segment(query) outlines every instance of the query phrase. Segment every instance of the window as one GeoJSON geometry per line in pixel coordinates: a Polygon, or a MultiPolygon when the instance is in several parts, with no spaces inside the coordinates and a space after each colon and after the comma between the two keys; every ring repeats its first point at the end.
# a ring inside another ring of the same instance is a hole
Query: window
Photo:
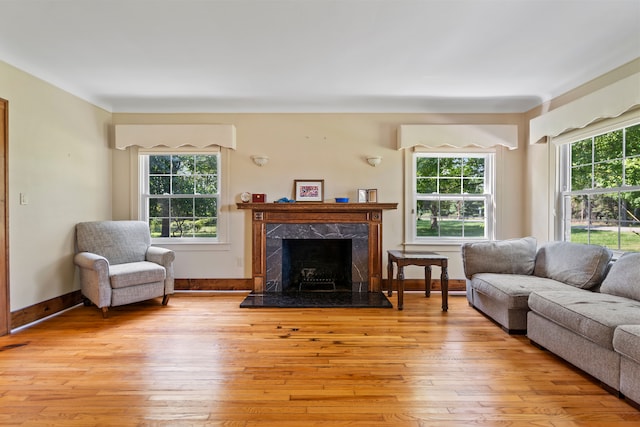
{"type": "Polygon", "coordinates": [[[411,234],[415,242],[444,241],[460,241],[474,239],[487,239],[492,237],[494,154],[482,153],[429,153],[415,152],[413,156],[413,194],[412,227],[411,234]]]}
{"type": "Polygon", "coordinates": [[[219,241],[218,225],[220,198],[220,153],[180,153],[148,152],[140,155],[140,210],[142,218],[149,223],[152,238],[178,241],[184,239],[206,241],[219,241]]]}
{"type": "Polygon", "coordinates": [[[562,145],[560,149],[561,167],[562,232],[564,240],[583,243],[604,245],[613,250],[628,251],[640,251],[640,123],[629,126],[611,130],[570,143],[562,145]]]}

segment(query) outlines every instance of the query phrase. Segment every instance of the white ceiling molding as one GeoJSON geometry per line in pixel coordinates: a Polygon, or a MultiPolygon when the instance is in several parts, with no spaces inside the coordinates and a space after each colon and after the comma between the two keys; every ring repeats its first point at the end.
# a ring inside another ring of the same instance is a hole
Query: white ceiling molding
{"type": "Polygon", "coordinates": [[[146,148],[162,147],[177,148],[187,146],[199,148],[218,146],[232,149],[236,149],[236,139],[235,126],[227,124],[116,124],[115,129],[115,148],[123,150],[131,146],[136,146],[146,148]]]}
{"type": "Polygon", "coordinates": [[[609,118],[617,117],[628,111],[640,106],[640,73],[636,73],[601,89],[535,118],[530,121],[530,144],[543,143],[564,133],[577,129],[581,129],[596,121],[609,118]]]}
{"type": "Polygon", "coordinates": [[[429,148],[441,148],[445,147],[460,148],[476,147],[487,148],[498,146],[504,146],[512,150],[518,148],[518,126],[505,124],[449,124],[441,125],[422,124],[418,125],[401,125],[398,130],[397,150],[421,146],[429,148]]]}

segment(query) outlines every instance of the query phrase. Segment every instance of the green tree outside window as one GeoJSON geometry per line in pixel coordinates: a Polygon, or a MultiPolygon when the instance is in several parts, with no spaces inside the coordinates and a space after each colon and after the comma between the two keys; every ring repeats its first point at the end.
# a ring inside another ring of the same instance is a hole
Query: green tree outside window
{"type": "Polygon", "coordinates": [[[217,154],[202,154],[194,155],[188,154],[148,155],[146,159],[148,163],[148,186],[147,199],[148,219],[152,237],[173,238],[217,238],[217,229],[219,190],[219,175],[218,170],[219,158],[217,154]]]}

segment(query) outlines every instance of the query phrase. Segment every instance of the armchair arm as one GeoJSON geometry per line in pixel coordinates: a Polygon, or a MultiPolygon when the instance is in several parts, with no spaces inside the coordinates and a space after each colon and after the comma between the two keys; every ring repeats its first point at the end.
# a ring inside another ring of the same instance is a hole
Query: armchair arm
{"type": "Polygon", "coordinates": [[[163,266],[166,270],[165,287],[165,295],[169,295],[174,293],[174,277],[173,262],[175,259],[175,252],[166,248],[150,246],[147,250],[146,256],[146,260],[163,266]]]}
{"type": "Polygon", "coordinates": [[[80,281],[83,295],[101,308],[110,306],[111,300],[111,288],[109,278],[109,263],[107,259],[99,255],[87,252],[79,252],[74,257],[74,262],[80,269],[80,281]]]}
{"type": "Polygon", "coordinates": [[[175,252],[169,249],[154,246],[150,246],[147,250],[146,256],[146,260],[163,266],[166,268],[170,266],[175,259],[175,252]]]}
{"type": "Polygon", "coordinates": [[[104,269],[108,270],[109,263],[105,257],[93,253],[87,252],[78,252],[74,257],[74,263],[81,268],[85,268],[98,271],[104,269]]]}

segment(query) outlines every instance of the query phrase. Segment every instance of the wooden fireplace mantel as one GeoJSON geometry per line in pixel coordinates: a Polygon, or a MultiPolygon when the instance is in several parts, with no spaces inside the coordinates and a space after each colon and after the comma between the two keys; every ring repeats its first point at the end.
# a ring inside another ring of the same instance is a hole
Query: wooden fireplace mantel
{"type": "Polygon", "coordinates": [[[297,203],[237,203],[237,209],[251,210],[252,230],[252,268],[253,290],[258,293],[264,292],[266,284],[267,257],[266,250],[267,244],[266,225],[276,223],[289,224],[308,223],[362,223],[367,224],[369,232],[368,264],[368,275],[369,279],[368,290],[372,292],[381,290],[382,278],[382,211],[397,209],[397,203],[322,203],[300,202],[297,203]]]}
{"type": "Polygon", "coordinates": [[[237,203],[238,209],[247,209],[263,211],[311,212],[356,212],[377,211],[397,209],[398,203],[339,203],[327,202],[323,203],[307,202],[299,202],[295,203],[237,203]]]}

